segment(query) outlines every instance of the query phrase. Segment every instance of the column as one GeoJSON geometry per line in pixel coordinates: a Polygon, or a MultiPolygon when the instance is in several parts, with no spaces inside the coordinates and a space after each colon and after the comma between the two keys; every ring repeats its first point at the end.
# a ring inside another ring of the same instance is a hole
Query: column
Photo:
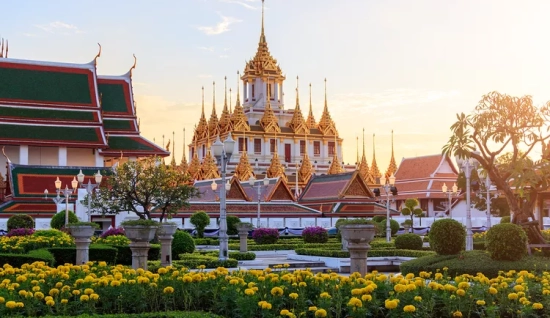
{"type": "Polygon", "coordinates": [[[248,98],[248,83],[247,81],[243,81],[243,94],[244,100],[245,102],[248,98]]]}
{"type": "Polygon", "coordinates": [[[434,212],[434,203],[432,199],[428,200],[428,211],[426,211],[426,216],[435,215],[433,214],[434,212]]]}
{"type": "Polygon", "coordinates": [[[284,98],[283,85],[281,81],[280,88],[280,105],[284,105],[284,98]]]}
{"type": "Polygon", "coordinates": [[[294,143],[294,152],[292,157],[291,158],[291,159],[294,163],[300,160],[301,160],[302,156],[300,152],[300,141],[301,140],[297,139],[293,141],[294,143]]]}
{"type": "Polygon", "coordinates": [[[67,166],[67,148],[65,147],[59,147],[58,150],[58,165],[61,166],[67,166]]]}
{"type": "Polygon", "coordinates": [[[94,153],[95,163],[95,167],[102,167],[104,166],[103,155],[102,157],[99,153],[99,149],[95,149],[94,153]]]}
{"type": "Polygon", "coordinates": [[[278,106],[279,103],[278,102],[279,99],[278,98],[278,91],[279,83],[274,83],[274,94],[275,102],[278,106]]]}
{"type": "Polygon", "coordinates": [[[28,146],[26,145],[20,145],[19,148],[19,164],[26,165],[28,165],[29,158],[28,157],[28,151],[29,153],[28,146]]]}

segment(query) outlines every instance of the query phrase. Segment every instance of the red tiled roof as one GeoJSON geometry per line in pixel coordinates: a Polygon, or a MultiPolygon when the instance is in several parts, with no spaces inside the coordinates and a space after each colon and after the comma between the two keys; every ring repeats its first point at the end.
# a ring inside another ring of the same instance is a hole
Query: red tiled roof
{"type": "Polygon", "coordinates": [[[400,164],[395,174],[396,179],[397,181],[404,180],[423,178],[428,178],[431,174],[435,173],[443,158],[443,155],[440,154],[436,155],[408,158],[404,158],[400,164]]]}
{"type": "MultiPolygon", "coordinates": [[[[260,207],[262,217],[321,217],[321,212],[293,202],[262,202],[260,207]]],[[[189,217],[198,210],[204,211],[212,217],[219,217],[220,207],[219,202],[191,202],[189,207],[180,209],[177,214],[178,217],[189,217]]],[[[227,211],[228,215],[234,215],[240,217],[256,217],[257,213],[257,204],[254,202],[227,202],[227,211]]]]}
{"type": "Polygon", "coordinates": [[[319,201],[339,199],[345,196],[348,196],[360,199],[372,200],[373,195],[371,191],[360,176],[357,171],[352,171],[338,174],[315,176],[311,178],[300,196],[299,201],[319,201]],[[351,189],[354,184],[359,188],[351,189]],[[350,194],[346,194],[350,188],[352,193],[350,194]]]}

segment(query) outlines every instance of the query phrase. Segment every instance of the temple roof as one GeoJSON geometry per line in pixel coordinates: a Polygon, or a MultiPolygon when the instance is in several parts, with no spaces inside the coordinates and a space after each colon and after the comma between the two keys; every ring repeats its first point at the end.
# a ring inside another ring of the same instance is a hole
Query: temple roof
{"type": "MultiPolygon", "coordinates": [[[[299,204],[295,202],[281,202],[262,202],[261,207],[261,215],[263,218],[300,217],[320,217],[321,213],[316,210],[299,204]]],[[[197,202],[191,201],[190,206],[180,209],[177,213],[177,217],[189,217],[198,210],[205,211],[211,218],[219,217],[220,209],[219,202],[197,202]]],[[[242,218],[249,218],[257,216],[257,202],[232,201],[228,201],[226,205],[227,214],[236,216],[242,218]]]]}
{"type": "Polygon", "coordinates": [[[245,181],[249,180],[250,177],[255,175],[252,166],[251,166],[248,158],[247,151],[246,151],[241,152],[241,153],[239,162],[235,169],[235,177],[236,177],[241,181],[245,181]]]}
{"type": "Polygon", "coordinates": [[[150,156],[157,155],[168,156],[170,153],[152,142],[138,135],[110,135],[108,139],[109,148],[107,149],[100,150],[100,153],[104,156],[117,156],[122,152],[124,156],[150,156]]]}
{"type": "Polygon", "coordinates": [[[329,175],[316,175],[312,177],[304,189],[299,199],[299,202],[314,201],[331,201],[350,198],[370,201],[374,201],[374,195],[365,182],[359,175],[358,171],[357,171],[329,175]]]}
{"type": "Polygon", "coordinates": [[[309,129],[303,117],[303,115],[300,108],[299,95],[299,90],[297,85],[296,90],[296,103],[295,108],[293,112],[293,115],[288,125],[292,129],[294,133],[308,134],[309,133],[309,129]]]}

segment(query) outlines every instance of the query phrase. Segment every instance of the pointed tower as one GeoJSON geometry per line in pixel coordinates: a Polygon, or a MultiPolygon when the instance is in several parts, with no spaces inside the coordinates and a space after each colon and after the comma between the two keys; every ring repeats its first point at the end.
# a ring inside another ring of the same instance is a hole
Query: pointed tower
{"type": "Polygon", "coordinates": [[[359,162],[358,169],[359,173],[364,180],[365,180],[367,184],[373,184],[375,183],[371,175],[368,163],[366,158],[365,151],[365,139],[364,135],[365,131],[363,127],[363,138],[362,136],[363,145],[362,154],[361,158],[359,162]]]}
{"type": "Polygon", "coordinates": [[[247,151],[242,151],[241,154],[239,162],[236,168],[235,169],[235,176],[241,181],[245,181],[249,180],[251,176],[255,176],[255,175],[251,166],[248,158],[247,151]]]}
{"type": "Polygon", "coordinates": [[[201,166],[201,176],[203,180],[205,180],[219,178],[220,176],[216,162],[216,161],[211,152],[211,149],[209,141],[207,144],[207,151],[201,166]]]}
{"type": "Polygon", "coordinates": [[[305,151],[302,159],[302,163],[298,172],[298,181],[303,184],[307,183],[311,177],[313,175],[314,171],[313,165],[312,165],[307,152],[307,145],[308,143],[307,138],[307,134],[306,136],[306,141],[305,139],[306,147],[306,151],[305,151]]]}
{"type": "Polygon", "coordinates": [[[189,166],[186,157],[186,141],[185,128],[183,128],[183,141],[184,139],[183,146],[183,153],[181,161],[179,167],[179,171],[183,174],[185,175],[188,174],[189,166]]]}
{"type": "Polygon", "coordinates": [[[335,124],[331,117],[330,113],[328,109],[327,92],[326,85],[327,81],[325,77],[325,92],[324,107],[322,115],[320,120],[317,126],[320,131],[321,131],[323,135],[330,135],[337,136],[338,134],[337,130],[336,129],[335,124]]]}
{"type": "Polygon", "coordinates": [[[271,106],[278,110],[282,107],[283,103],[282,92],[282,85],[285,77],[275,58],[270,54],[264,30],[264,1],[262,0],[261,32],[256,54],[253,58],[246,63],[242,79],[244,86],[244,109],[253,108],[265,108],[267,105],[268,95],[274,98],[271,106]],[[267,83],[268,79],[272,81],[272,85],[267,83]]]}
{"type": "Polygon", "coordinates": [[[204,104],[204,87],[202,87],[202,105],[201,118],[200,116],[199,122],[195,130],[194,134],[193,141],[198,141],[206,137],[207,135],[208,129],[208,125],[207,121],[205,117],[204,104]]]}
{"type": "Polygon", "coordinates": [[[197,144],[195,140],[195,145],[194,147],[195,151],[193,152],[193,156],[188,169],[189,174],[192,180],[200,180],[202,179],[201,170],[201,164],[198,155],[197,144]]]}
{"type": "Polygon", "coordinates": [[[397,167],[394,155],[394,133],[392,129],[391,144],[391,155],[390,162],[385,174],[386,178],[388,178],[397,171],[397,167]]]}
{"type": "Polygon", "coordinates": [[[273,153],[270,165],[267,170],[266,173],[268,178],[274,178],[278,177],[282,178],[285,182],[289,182],[286,175],[284,166],[281,164],[280,159],[278,155],[277,148],[273,153]]]}
{"type": "Polygon", "coordinates": [[[231,120],[231,116],[228,108],[227,91],[227,77],[224,77],[224,82],[225,80],[224,87],[225,94],[224,99],[224,105],[221,116],[220,117],[219,124],[219,128],[220,134],[225,134],[231,131],[232,129],[231,120]]]}
{"type": "Polygon", "coordinates": [[[375,184],[378,184],[379,180],[381,176],[381,173],[378,167],[376,162],[375,149],[375,134],[373,134],[373,158],[370,173],[373,180],[375,184]]]}
{"type": "Polygon", "coordinates": [[[219,135],[219,129],[218,125],[219,123],[216,111],[215,96],[215,82],[213,82],[213,100],[212,111],[208,125],[209,136],[215,137],[215,136],[219,135]]]}
{"type": "Polygon", "coordinates": [[[333,159],[327,173],[330,174],[338,174],[344,172],[341,164],[339,161],[339,159],[337,153],[337,143],[336,136],[334,136],[334,143],[335,147],[334,152],[333,159]]]}
{"type": "Polygon", "coordinates": [[[309,129],[313,129],[318,127],[317,126],[313,113],[312,108],[312,86],[310,82],[309,87],[309,113],[308,117],[306,121],[306,124],[309,129]]]}
{"type": "Polygon", "coordinates": [[[260,121],[260,124],[265,132],[270,132],[279,133],[281,132],[280,128],[278,124],[278,120],[273,111],[271,107],[270,99],[270,95],[268,97],[265,109],[263,116],[260,121]]]}
{"type": "Polygon", "coordinates": [[[177,166],[175,158],[175,133],[173,130],[172,147],[172,157],[170,165],[172,169],[176,169],[177,167],[177,166]]]}
{"type": "Polygon", "coordinates": [[[309,129],[307,126],[300,108],[299,97],[299,89],[298,82],[299,78],[297,75],[296,80],[297,78],[296,93],[296,104],[292,118],[289,124],[289,126],[293,131],[296,134],[307,134],[309,133],[309,129]]]}
{"type": "MultiPolygon", "coordinates": [[[[244,112],[243,108],[240,101],[240,94],[239,79],[237,82],[238,85],[237,90],[237,94],[235,107],[233,113],[231,114],[231,118],[232,126],[234,131],[241,131],[243,132],[250,131],[250,126],[248,123],[248,119],[244,112]]],[[[238,77],[240,72],[237,72],[238,77]]]]}

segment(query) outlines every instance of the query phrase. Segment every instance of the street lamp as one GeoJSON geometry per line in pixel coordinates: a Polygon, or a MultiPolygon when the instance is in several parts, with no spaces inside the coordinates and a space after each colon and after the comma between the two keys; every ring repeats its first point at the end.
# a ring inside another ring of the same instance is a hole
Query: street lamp
{"type": "Polygon", "coordinates": [[[250,186],[253,188],[255,187],[257,190],[257,228],[260,228],[260,224],[261,212],[260,208],[261,200],[261,190],[264,185],[266,188],[269,183],[269,179],[265,178],[264,177],[263,182],[258,182],[256,185],[256,178],[253,176],[251,176],[248,181],[250,186]]]}
{"type": "MultiPolygon", "coordinates": [[[[387,180],[383,174],[380,179],[380,183],[385,192],[386,196],[386,213],[387,211],[386,220],[386,238],[387,242],[391,242],[391,234],[390,211],[390,195],[397,196],[397,189],[395,186],[395,181],[396,179],[393,173],[387,180]]],[[[380,195],[380,191],[378,189],[378,195],[380,195]]]]}
{"type": "Polygon", "coordinates": [[[466,237],[466,250],[469,251],[473,250],[473,234],[472,229],[471,206],[471,189],[470,191],[471,183],[470,185],[471,177],[471,173],[473,169],[477,169],[478,164],[477,160],[471,158],[463,159],[456,155],[456,161],[459,168],[464,172],[466,179],[466,228],[467,232],[466,237]]]}
{"type": "MultiPolygon", "coordinates": [[[[69,189],[67,184],[65,188],[66,189],[61,189],[62,183],[58,176],[55,182],[54,182],[56,190],[57,196],[58,197],[52,198],[52,199],[56,205],[57,205],[62,202],[62,197],[61,199],[60,194],[64,194],[66,203],[65,214],[65,226],[67,226],[69,222],[69,199],[71,195],[78,187],[78,181],[74,177],[71,183],[73,189],[69,189]]],[[[48,194],[48,190],[46,189],[44,191],[45,197],[46,199],[48,194]]]]}
{"type": "Polygon", "coordinates": [[[452,202],[451,200],[453,195],[457,195],[458,193],[458,188],[455,182],[451,189],[448,189],[448,188],[445,183],[444,183],[442,187],[442,192],[448,196],[448,201],[449,217],[452,218],[452,202]]]}
{"type": "Polygon", "coordinates": [[[101,175],[99,169],[95,175],[94,174],[96,184],[92,184],[90,179],[88,182],[88,184],[84,184],[84,179],[85,175],[83,173],[81,169],[79,173],[77,176],[78,183],[80,184],[82,188],[86,190],[88,197],[87,204],[88,222],[91,222],[91,202],[93,191],[96,188],[100,185],[103,176],[101,175]]]}
{"type": "Polygon", "coordinates": [[[478,198],[485,200],[486,204],[486,205],[487,229],[491,228],[491,202],[493,198],[497,198],[499,193],[495,193],[493,197],[491,197],[491,191],[490,191],[492,183],[488,174],[487,175],[485,179],[485,187],[486,197],[483,197],[483,195],[480,190],[478,194],[478,198]]]}
{"type": "MultiPolygon", "coordinates": [[[[222,184],[226,185],[226,164],[229,162],[234,150],[235,142],[231,137],[231,133],[229,133],[226,140],[222,143],[219,134],[211,147],[213,154],[220,166],[221,170],[221,178],[222,184]]],[[[219,258],[222,262],[228,259],[228,243],[226,211],[226,199],[227,185],[220,190],[220,222],[219,239],[220,243],[219,252],[219,258]]]]}

